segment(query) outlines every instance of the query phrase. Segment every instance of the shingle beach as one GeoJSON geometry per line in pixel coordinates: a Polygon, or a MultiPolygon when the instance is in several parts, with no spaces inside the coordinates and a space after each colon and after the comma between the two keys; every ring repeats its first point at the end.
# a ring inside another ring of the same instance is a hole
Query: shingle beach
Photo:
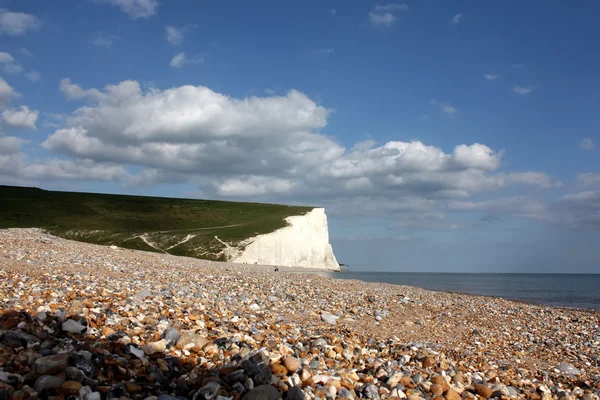
{"type": "Polygon", "coordinates": [[[336,279],[311,274],[280,272],[245,265],[222,263],[81,243],[50,236],[37,229],[0,229],[0,399],[16,398],[87,399],[249,399],[315,399],[394,398],[451,400],[483,398],[549,400],[599,399],[600,391],[600,313],[596,311],[564,309],[461,294],[434,292],[412,287],[336,279]]]}

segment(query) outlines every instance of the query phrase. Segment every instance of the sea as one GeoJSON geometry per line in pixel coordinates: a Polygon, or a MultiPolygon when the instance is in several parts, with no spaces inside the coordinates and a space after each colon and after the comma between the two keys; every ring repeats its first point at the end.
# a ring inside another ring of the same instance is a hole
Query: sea
{"type": "Polygon", "coordinates": [[[600,310],[600,274],[539,274],[445,273],[412,273],[390,272],[343,272],[341,273],[326,273],[327,276],[340,279],[354,279],[369,282],[378,282],[402,285],[414,286],[430,290],[448,292],[457,292],[478,295],[498,297],[514,300],[560,307],[589,309],[600,310]]]}

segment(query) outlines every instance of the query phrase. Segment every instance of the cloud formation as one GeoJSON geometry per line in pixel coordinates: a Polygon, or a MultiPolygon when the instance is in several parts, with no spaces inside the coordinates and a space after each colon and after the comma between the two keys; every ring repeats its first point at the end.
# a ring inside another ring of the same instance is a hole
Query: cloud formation
{"type": "Polygon", "coordinates": [[[587,151],[595,149],[596,146],[594,141],[592,139],[588,138],[584,138],[579,144],[580,149],[587,151]]]}
{"type": "Polygon", "coordinates": [[[5,72],[8,73],[18,73],[22,71],[22,67],[18,64],[16,62],[12,55],[6,52],[1,52],[0,50],[0,65],[5,72]]]}
{"type": "Polygon", "coordinates": [[[14,98],[20,97],[20,94],[13,89],[4,79],[0,77],[0,107],[3,107],[10,103],[14,98]]]}
{"type": "Polygon", "coordinates": [[[496,74],[486,73],[485,72],[484,77],[487,80],[495,80],[499,78],[500,76],[496,74]]]}
{"type": "Polygon", "coordinates": [[[96,0],[96,1],[113,5],[119,7],[123,12],[127,13],[130,17],[134,19],[143,18],[148,18],[156,14],[157,9],[159,4],[158,0],[96,0]]]}
{"type": "Polygon", "coordinates": [[[171,43],[171,44],[178,45],[182,43],[184,39],[184,29],[182,28],[177,28],[173,26],[167,26],[166,29],[166,35],[167,41],[171,43]]]}
{"type": "Polygon", "coordinates": [[[420,226],[435,229],[454,229],[458,226],[446,213],[459,211],[448,207],[450,201],[474,202],[474,198],[515,186],[526,188],[551,189],[559,185],[545,174],[530,171],[506,173],[499,171],[504,151],[496,151],[483,144],[459,144],[449,151],[417,141],[392,141],[380,144],[368,140],[347,148],[323,133],[330,111],[300,92],[292,90],[285,94],[236,98],[217,93],[204,86],[183,86],[162,90],[155,89],[143,90],[137,81],[126,81],[100,89],[86,89],[65,78],[59,86],[66,98],[84,103],[63,119],[43,144],[43,148],[68,158],[76,165],[100,165],[102,171],[113,171],[120,166],[119,173],[94,176],[111,176],[127,185],[149,185],[168,182],[192,182],[204,196],[294,202],[329,206],[333,213],[386,213],[395,229],[420,226]],[[126,165],[137,166],[135,175],[126,171],[126,165]]]}
{"type": "Polygon", "coordinates": [[[382,5],[378,4],[369,12],[368,19],[369,23],[374,26],[383,27],[389,27],[393,25],[398,18],[397,16],[399,12],[407,11],[409,10],[409,6],[405,4],[390,4],[382,5]]]}
{"type": "Polygon", "coordinates": [[[460,24],[462,20],[463,16],[463,14],[461,13],[457,13],[452,19],[452,23],[455,24],[460,24]]]}
{"type": "Polygon", "coordinates": [[[187,57],[184,52],[181,52],[177,54],[171,59],[169,66],[176,68],[180,68],[185,64],[198,64],[203,63],[204,59],[201,57],[196,58],[192,59],[187,58],[187,57]]]}
{"type": "Polygon", "coordinates": [[[16,36],[20,36],[24,35],[28,32],[38,30],[42,27],[42,21],[35,16],[30,14],[19,12],[12,12],[4,8],[0,8],[0,35],[16,36]]]}
{"type": "Polygon", "coordinates": [[[19,109],[8,109],[3,111],[1,115],[3,120],[5,124],[11,127],[29,129],[36,130],[36,123],[39,115],[39,111],[35,110],[31,110],[26,106],[22,105],[19,109]]]}
{"type": "Polygon", "coordinates": [[[513,92],[520,95],[525,95],[530,94],[533,90],[532,86],[522,86],[515,85],[512,89],[513,92]]]}

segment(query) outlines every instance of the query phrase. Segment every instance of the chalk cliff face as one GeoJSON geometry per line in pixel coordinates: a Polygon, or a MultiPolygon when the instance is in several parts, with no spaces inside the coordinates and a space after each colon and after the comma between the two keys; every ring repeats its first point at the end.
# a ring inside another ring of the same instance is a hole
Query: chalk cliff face
{"type": "Polygon", "coordinates": [[[235,257],[231,261],[239,263],[288,266],[334,270],[339,270],[339,265],[334,255],[330,244],[326,214],[324,208],[316,208],[304,215],[287,217],[288,226],[267,234],[257,236],[251,239],[241,254],[235,257]]]}

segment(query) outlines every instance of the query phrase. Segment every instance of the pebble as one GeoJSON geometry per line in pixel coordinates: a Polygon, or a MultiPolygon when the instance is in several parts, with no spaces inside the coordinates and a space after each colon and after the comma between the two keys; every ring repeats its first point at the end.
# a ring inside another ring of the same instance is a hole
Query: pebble
{"type": "Polygon", "coordinates": [[[35,229],[0,230],[0,398],[100,399],[105,398],[239,400],[243,398],[257,399],[326,400],[346,399],[475,400],[486,398],[533,400],[600,400],[599,346],[600,342],[599,313],[587,310],[569,310],[452,293],[432,292],[412,287],[332,279],[320,276],[256,270],[250,266],[222,264],[161,254],[109,248],[52,237],[35,229]],[[51,237],[51,245],[38,246],[41,237],[51,237]]]}

